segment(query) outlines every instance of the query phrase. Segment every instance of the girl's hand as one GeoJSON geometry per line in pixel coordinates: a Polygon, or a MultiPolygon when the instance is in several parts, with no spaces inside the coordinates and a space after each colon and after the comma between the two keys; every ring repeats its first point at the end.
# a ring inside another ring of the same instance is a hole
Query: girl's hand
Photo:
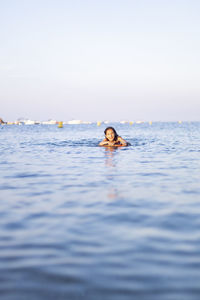
{"type": "Polygon", "coordinates": [[[98,146],[114,146],[115,144],[115,142],[112,142],[105,139],[106,140],[104,140],[98,144],[100,145],[98,146]]]}
{"type": "Polygon", "coordinates": [[[108,141],[108,146],[114,146],[115,144],[115,142],[108,141]]]}
{"type": "Polygon", "coordinates": [[[99,146],[104,146],[108,145],[108,143],[107,139],[105,139],[99,143],[99,146]]]}

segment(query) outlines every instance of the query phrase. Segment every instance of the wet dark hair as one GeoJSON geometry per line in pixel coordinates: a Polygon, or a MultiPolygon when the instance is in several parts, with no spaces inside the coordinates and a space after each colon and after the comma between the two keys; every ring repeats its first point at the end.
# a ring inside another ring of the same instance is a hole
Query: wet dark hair
{"type": "Polygon", "coordinates": [[[105,136],[108,129],[109,130],[113,130],[115,136],[114,139],[116,141],[118,137],[118,135],[116,131],[113,127],[107,127],[104,131],[105,136]]]}

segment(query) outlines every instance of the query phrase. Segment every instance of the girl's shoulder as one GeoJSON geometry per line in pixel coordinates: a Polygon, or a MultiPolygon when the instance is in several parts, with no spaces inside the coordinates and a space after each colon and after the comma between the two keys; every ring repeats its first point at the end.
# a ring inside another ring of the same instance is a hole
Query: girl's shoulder
{"type": "Polygon", "coordinates": [[[117,141],[121,141],[122,139],[121,135],[120,137],[119,135],[117,138],[117,141]]]}
{"type": "Polygon", "coordinates": [[[121,145],[123,140],[119,135],[115,141],[116,146],[117,145],[121,145]]]}
{"type": "Polygon", "coordinates": [[[120,136],[118,136],[117,141],[115,142],[120,143],[123,145],[130,146],[131,144],[125,140],[120,136]]]}

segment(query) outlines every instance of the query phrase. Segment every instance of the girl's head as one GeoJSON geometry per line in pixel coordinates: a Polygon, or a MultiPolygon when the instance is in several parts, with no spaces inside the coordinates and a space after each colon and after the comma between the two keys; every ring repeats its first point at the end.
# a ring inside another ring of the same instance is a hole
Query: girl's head
{"type": "Polygon", "coordinates": [[[107,140],[112,141],[116,141],[118,137],[118,135],[116,131],[113,127],[107,127],[104,131],[105,136],[107,140]]]}

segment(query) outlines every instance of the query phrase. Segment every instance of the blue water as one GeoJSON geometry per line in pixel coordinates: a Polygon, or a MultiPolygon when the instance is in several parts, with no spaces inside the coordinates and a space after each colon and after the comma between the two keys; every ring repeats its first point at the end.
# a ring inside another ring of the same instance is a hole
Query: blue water
{"type": "Polygon", "coordinates": [[[112,149],[96,146],[102,138],[105,126],[87,125],[67,125],[60,129],[53,125],[17,126],[0,126],[0,300],[14,300],[56,299],[123,300],[141,299],[154,300],[200,300],[200,123],[155,123],[151,124],[139,124],[131,126],[127,124],[112,124],[120,135],[133,145],[129,147],[112,149]]]}

